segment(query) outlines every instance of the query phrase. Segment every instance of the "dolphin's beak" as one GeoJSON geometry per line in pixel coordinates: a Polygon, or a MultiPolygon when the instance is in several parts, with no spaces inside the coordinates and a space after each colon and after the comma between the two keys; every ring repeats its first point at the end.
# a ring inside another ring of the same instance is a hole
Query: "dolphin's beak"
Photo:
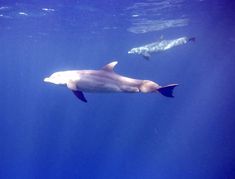
{"type": "Polygon", "coordinates": [[[50,78],[44,78],[44,82],[50,82],[50,78]]]}
{"type": "Polygon", "coordinates": [[[48,77],[46,77],[46,79],[45,77],[43,81],[47,83],[57,84],[56,85],[60,84],[60,82],[55,79],[48,77]]]}

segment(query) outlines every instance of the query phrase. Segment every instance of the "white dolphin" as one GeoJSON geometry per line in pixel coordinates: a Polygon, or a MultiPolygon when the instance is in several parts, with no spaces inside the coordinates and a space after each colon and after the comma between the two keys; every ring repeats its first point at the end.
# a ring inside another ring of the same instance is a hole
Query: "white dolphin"
{"type": "Polygon", "coordinates": [[[167,50],[172,48],[173,47],[185,44],[191,41],[195,41],[195,37],[187,38],[189,37],[183,37],[179,38],[171,40],[164,40],[155,42],[138,47],[132,48],[129,52],[128,50],[128,54],[139,54],[143,56],[144,58],[148,60],[153,52],[154,53],[155,53],[167,50]]]}
{"type": "Polygon", "coordinates": [[[45,78],[44,81],[58,85],[64,85],[68,87],[81,101],[87,102],[83,92],[114,92],[137,93],[141,92],[144,93],[154,93],[159,92],[163,95],[169,97],[173,97],[173,90],[178,84],[172,84],[165,86],[161,86],[154,82],[149,80],[142,80],[125,77],[118,74],[113,71],[114,67],[119,62],[114,61],[104,66],[101,70],[80,70],[62,71],[53,73],[50,77],[45,78]]]}

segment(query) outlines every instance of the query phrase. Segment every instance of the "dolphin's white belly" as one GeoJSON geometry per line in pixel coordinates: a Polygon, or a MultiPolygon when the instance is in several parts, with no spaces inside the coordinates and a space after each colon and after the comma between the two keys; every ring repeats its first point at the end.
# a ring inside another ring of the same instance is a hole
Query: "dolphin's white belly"
{"type": "Polygon", "coordinates": [[[139,92],[138,84],[136,84],[134,79],[132,79],[120,76],[116,74],[104,73],[106,72],[99,71],[101,72],[97,72],[86,74],[81,74],[79,79],[76,83],[76,86],[78,90],[85,92],[139,92]]]}

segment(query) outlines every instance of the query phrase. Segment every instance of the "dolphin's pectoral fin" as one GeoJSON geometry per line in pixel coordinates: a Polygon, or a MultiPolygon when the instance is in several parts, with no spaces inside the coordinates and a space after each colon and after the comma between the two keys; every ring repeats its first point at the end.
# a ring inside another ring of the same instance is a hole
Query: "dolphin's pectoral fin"
{"type": "Polygon", "coordinates": [[[73,89],[72,93],[73,92],[75,96],[84,102],[88,102],[87,101],[83,93],[84,92],[78,91],[74,91],[73,89]]]}
{"type": "Polygon", "coordinates": [[[102,70],[110,72],[113,72],[114,67],[116,66],[118,62],[116,61],[114,61],[106,65],[102,68],[102,70]]]}
{"type": "Polygon", "coordinates": [[[149,60],[151,56],[150,54],[146,52],[147,53],[143,53],[143,58],[147,60],[149,60]]]}

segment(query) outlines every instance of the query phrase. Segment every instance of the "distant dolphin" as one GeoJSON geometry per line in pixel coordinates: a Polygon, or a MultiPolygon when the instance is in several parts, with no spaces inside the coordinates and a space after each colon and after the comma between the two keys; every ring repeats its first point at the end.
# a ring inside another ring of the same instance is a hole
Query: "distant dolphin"
{"type": "Polygon", "coordinates": [[[129,51],[128,50],[128,54],[139,54],[143,56],[144,58],[148,60],[153,52],[154,53],[155,53],[167,50],[173,47],[185,44],[188,42],[193,41],[193,42],[195,41],[195,37],[187,38],[189,37],[183,37],[179,38],[171,40],[165,40],[159,41],[144,45],[139,47],[133,48],[129,51]]]}
{"type": "Polygon", "coordinates": [[[115,61],[108,64],[99,70],[79,70],[65,71],[57,72],[53,73],[50,77],[44,79],[44,82],[52,83],[58,85],[64,85],[68,87],[81,101],[87,102],[83,92],[115,92],[136,93],[140,92],[144,93],[159,92],[163,95],[169,97],[173,97],[172,93],[174,88],[178,84],[171,84],[163,87],[152,81],[148,80],[142,80],[134,79],[119,75],[113,71],[114,67],[119,62],[115,61]]]}

